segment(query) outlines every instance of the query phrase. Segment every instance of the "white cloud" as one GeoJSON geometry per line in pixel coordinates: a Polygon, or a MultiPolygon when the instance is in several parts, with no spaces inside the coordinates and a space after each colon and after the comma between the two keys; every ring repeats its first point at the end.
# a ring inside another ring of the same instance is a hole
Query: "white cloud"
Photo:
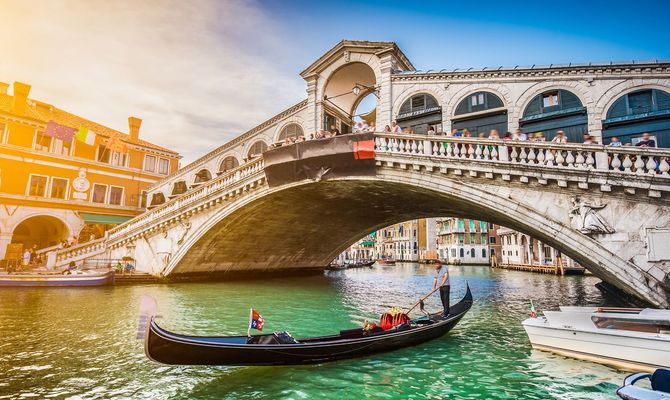
{"type": "Polygon", "coordinates": [[[298,74],[300,67],[282,55],[283,38],[279,28],[257,3],[237,1],[64,1],[24,2],[0,0],[0,81],[10,82],[17,80],[33,85],[30,96],[126,133],[128,115],[135,115],[143,119],[140,137],[183,153],[185,162],[189,162],[303,98],[305,86],[298,74]]]}

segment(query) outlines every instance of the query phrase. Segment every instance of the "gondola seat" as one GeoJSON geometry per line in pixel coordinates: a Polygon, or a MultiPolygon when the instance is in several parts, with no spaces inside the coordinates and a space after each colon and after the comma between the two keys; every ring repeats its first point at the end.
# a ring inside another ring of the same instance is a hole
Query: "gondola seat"
{"type": "Polygon", "coordinates": [[[651,378],[651,385],[653,390],[670,393],[670,370],[658,368],[652,375],[651,378]]]}
{"type": "Polygon", "coordinates": [[[260,335],[249,337],[246,344],[295,344],[300,343],[289,333],[285,331],[283,332],[275,332],[271,335],[260,335]]]}

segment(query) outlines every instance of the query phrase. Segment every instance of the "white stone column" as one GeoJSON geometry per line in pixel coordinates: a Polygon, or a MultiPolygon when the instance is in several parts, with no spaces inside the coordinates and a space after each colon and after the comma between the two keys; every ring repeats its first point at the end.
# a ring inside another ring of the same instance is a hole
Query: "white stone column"
{"type": "Polygon", "coordinates": [[[379,86],[379,98],[377,103],[376,126],[379,130],[383,130],[385,125],[390,125],[393,117],[392,112],[393,105],[392,100],[392,87],[391,76],[394,65],[392,55],[388,53],[382,56],[381,60],[381,75],[377,83],[379,86]]]}
{"type": "Polygon", "coordinates": [[[540,265],[544,265],[545,263],[544,250],[544,246],[542,242],[538,240],[537,242],[538,248],[538,256],[540,265]]]}
{"type": "Polygon", "coordinates": [[[314,74],[314,76],[307,78],[307,119],[305,123],[306,127],[312,131],[305,132],[306,135],[314,134],[319,131],[320,125],[320,117],[318,113],[317,100],[317,86],[318,76],[314,74]]]}

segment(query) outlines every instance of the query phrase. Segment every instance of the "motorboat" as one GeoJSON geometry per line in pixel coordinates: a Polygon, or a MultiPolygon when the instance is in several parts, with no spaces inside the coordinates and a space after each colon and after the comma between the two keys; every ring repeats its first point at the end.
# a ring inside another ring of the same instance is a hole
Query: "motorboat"
{"type": "Polygon", "coordinates": [[[377,263],[380,265],[394,265],[396,264],[396,260],[393,258],[386,258],[384,257],[379,259],[378,258],[377,263]]]}
{"type": "Polygon", "coordinates": [[[651,372],[658,368],[670,367],[670,310],[631,308],[581,307],[569,307],[561,306],[559,311],[543,311],[544,317],[531,317],[522,322],[533,348],[571,357],[600,363],[624,370],[651,372]]]}
{"type": "Polygon", "coordinates": [[[42,272],[16,273],[0,275],[0,286],[20,286],[24,287],[29,286],[49,287],[54,286],[98,286],[112,284],[114,283],[114,271],[86,271],[74,270],[64,273],[42,272]]]}
{"type": "Polygon", "coordinates": [[[473,301],[469,286],[462,300],[451,307],[446,317],[442,311],[411,320],[407,316],[412,309],[401,315],[406,319],[385,329],[385,317],[391,315],[386,313],[380,319],[380,324],[372,329],[360,328],[347,329],[333,335],[296,339],[287,332],[278,332],[249,336],[197,336],[177,334],[164,329],[157,324],[154,306],[147,307],[147,311],[141,312],[138,338],[143,339],[146,356],[150,359],[159,363],[175,365],[256,365],[295,365],[320,363],[337,360],[355,358],[417,345],[441,337],[451,330],[471,308],[473,301]]]}
{"type": "Polygon", "coordinates": [[[617,394],[621,399],[630,400],[670,400],[670,370],[662,369],[657,369],[653,374],[645,373],[638,373],[627,376],[624,381],[624,385],[617,390],[617,394]],[[650,388],[636,385],[637,382],[648,378],[650,388]]]}

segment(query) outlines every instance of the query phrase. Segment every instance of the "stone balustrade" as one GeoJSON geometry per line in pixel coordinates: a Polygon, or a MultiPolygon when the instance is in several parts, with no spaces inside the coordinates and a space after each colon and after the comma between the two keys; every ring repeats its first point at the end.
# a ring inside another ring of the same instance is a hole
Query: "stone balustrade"
{"type": "Polygon", "coordinates": [[[189,191],[131,220],[112,229],[107,232],[107,240],[112,242],[121,240],[138,230],[149,225],[155,225],[167,217],[184,211],[187,209],[195,207],[208,200],[212,194],[216,193],[235,184],[240,183],[257,174],[263,172],[263,162],[262,158],[257,158],[230,171],[200,185],[196,188],[189,191]]]}
{"type": "Polygon", "coordinates": [[[454,137],[446,136],[433,136],[380,133],[376,135],[375,144],[376,151],[385,154],[398,154],[414,156],[427,156],[446,159],[490,162],[494,164],[501,164],[525,166],[534,166],[557,170],[597,170],[610,172],[633,179],[635,175],[647,175],[670,180],[670,149],[645,148],[625,146],[617,147],[593,144],[555,143],[454,137]]]}
{"type": "Polygon", "coordinates": [[[107,246],[105,238],[101,238],[63,249],[59,249],[47,253],[47,267],[51,268],[56,267],[64,266],[72,262],[76,262],[102,254],[107,251],[107,246]]]}

